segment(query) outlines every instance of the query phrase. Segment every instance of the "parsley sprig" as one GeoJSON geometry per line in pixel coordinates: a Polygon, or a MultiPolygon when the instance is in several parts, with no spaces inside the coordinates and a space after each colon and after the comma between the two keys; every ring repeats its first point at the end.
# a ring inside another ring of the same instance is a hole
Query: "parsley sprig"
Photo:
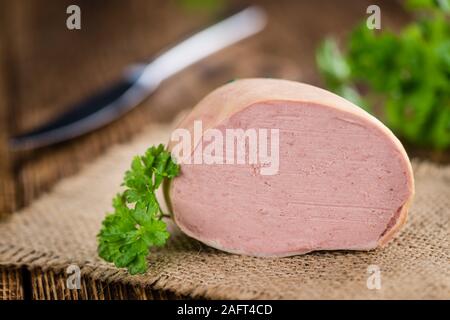
{"type": "Polygon", "coordinates": [[[399,136],[412,145],[428,147],[437,150],[450,149],[450,0],[407,0],[406,4],[408,8],[416,11],[417,19],[397,33],[387,30],[369,30],[364,22],[351,32],[341,51],[334,39],[326,39],[318,49],[316,57],[318,67],[328,88],[369,111],[375,110],[375,106],[384,106],[381,116],[383,121],[399,136]]]}
{"type": "Polygon", "coordinates": [[[137,156],[133,159],[130,170],[126,171],[123,184],[126,188],[125,192],[117,194],[113,201],[114,212],[107,215],[102,223],[102,227],[98,235],[98,252],[100,257],[109,262],[113,262],[118,267],[126,267],[130,274],[144,273],[148,267],[147,258],[150,247],[164,245],[169,237],[166,224],[161,218],[168,216],[161,209],[155,192],[160,186],[164,179],[172,179],[178,175],[180,168],[172,159],[170,154],[161,143],[158,147],[153,146],[147,150],[143,156],[137,156]]]}

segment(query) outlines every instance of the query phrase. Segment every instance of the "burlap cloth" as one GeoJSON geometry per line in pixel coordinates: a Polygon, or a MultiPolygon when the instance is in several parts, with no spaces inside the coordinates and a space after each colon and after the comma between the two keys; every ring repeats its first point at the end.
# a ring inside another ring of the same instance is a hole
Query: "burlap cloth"
{"type": "Polygon", "coordinates": [[[145,286],[157,290],[168,290],[180,295],[213,298],[253,298],[306,299],[401,298],[412,299],[423,298],[450,299],[450,252],[449,247],[450,205],[450,167],[438,167],[430,163],[414,162],[417,193],[406,226],[399,235],[388,247],[370,252],[322,252],[293,257],[272,259],[240,256],[217,251],[185,236],[172,225],[174,230],[169,244],[165,247],[154,251],[149,258],[150,268],[145,275],[129,276],[127,272],[99,259],[96,252],[96,236],[105,212],[111,209],[111,199],[118,190],[124,171],[129,165],[132,156],[145,150],[147,146],[161,142],[166,142],[172,125],[152,125],[129,143],[112,147],[105,155],[83,169],[78,175],[63,180],[49,193],[43,196],[28,207],[0,221],[0,266],[24,266],[30,269],[49,270],[63,274],[70,263],[80,265],[83,277],[106,282],[145,286]],[[366,284],[368,276],[368,265],[378,265],[381,271],[381,290],[369,290],[366,284]]]}

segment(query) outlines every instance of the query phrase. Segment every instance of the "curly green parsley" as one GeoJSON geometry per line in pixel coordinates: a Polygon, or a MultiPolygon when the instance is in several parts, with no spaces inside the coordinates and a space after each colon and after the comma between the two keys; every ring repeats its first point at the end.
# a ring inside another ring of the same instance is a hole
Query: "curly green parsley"
{"type": "Polygon", "coordinates": [[[155,192],[160,186],[164,179],[172,179],[179,174],[180,167],[173,161],[169,152],[161,144],[157,147],[150,147],[143,156],[137,156],[133,159],[130,170],[126,171],[122,185],[126,187],[125,191],[117,195],[113,200],[114,212],[107,215],[102,223],[102,227],[98,235],[98,252],[100,257],[109,262],[113,263],[118,267],[126,267],[130,274],[144,273],[148,269],[147,257],[152,246],[163,246],[169,237],[166,224],[161,218],[168,216],[163,213],[156,197],[155,192]]]}

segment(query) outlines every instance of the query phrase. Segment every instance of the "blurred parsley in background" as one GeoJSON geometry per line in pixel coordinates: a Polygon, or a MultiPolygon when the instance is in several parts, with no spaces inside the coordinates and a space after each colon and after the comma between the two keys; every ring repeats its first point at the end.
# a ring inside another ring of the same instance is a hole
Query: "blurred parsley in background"
{"type": "Polygon", "coordinates": [[[344,52],[341,52],[335,40],[330,38],[326,39],[318,49],[316,55],[317,64],[327,87],[331,90],[371,112],[374,106],[380,105],[384,107],[381,115],[382,119],[397,135],[410,144],[427,147],[438,150],[449,149],[450,143],[450,0],[408,0],[405,5],[409,10],[413,10],[417,15],[416,21],[407,26],[398,34],[385,30],[371,30],[367,28],[365,22],[355,28],[348,38],[344,52]]]}
{"type": "Polygon", "coordinates": [[[194,11],[215,12],[221,10],[225,5],[225,0],[177,0],[177,3],[183,8],[189,11],[194,11]]]}

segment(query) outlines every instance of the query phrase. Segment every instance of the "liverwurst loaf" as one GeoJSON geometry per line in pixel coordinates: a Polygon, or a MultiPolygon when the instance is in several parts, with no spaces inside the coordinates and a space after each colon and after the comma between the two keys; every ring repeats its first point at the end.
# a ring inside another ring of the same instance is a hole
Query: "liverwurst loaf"
{"type": "MultiPolygon", "coordinates": [[[[166,187],[165,196],[178,227],[188,235],[210,246],[232,253],[268,257],[296,255],[318,250],[370,250],[386,244],[404,224],[414,191],[413,175],[409,159],[401,143],[387,127],[374,117],[350,102],[328,91],[309,85],[285,80],[267,79],[243,79],[226,84],[206,96],[178,126],[194,136],[196,123],[201,123],[202,131],[214,130],[214,134],[193,139],[189,150],[183,154],[193,157],[200,147],[204,150],[220,132],[225,139],[228,129],[250,130],[276,130],[276,135],[266,134],[267,139],[277,143],[278,163],[265,175],[262,169],[268,166],[264,161],[249,164],[249,156],[234,163],[224,161],[179,161],[182,173],[166,187]]],[[[238,149],[237,142],[222,141],[223,157],[232,148],[238,149]]],[[[175,150],[177,142],[172,140],[169,145],[169,150],[175,150]]],[[[251,134],[243,145],[248,150],[251,134]]],[[[275,152],[269,145],[265,153],[275,152]]],[[[258,152],[265,148],[259,143],[258,152]]]]}

